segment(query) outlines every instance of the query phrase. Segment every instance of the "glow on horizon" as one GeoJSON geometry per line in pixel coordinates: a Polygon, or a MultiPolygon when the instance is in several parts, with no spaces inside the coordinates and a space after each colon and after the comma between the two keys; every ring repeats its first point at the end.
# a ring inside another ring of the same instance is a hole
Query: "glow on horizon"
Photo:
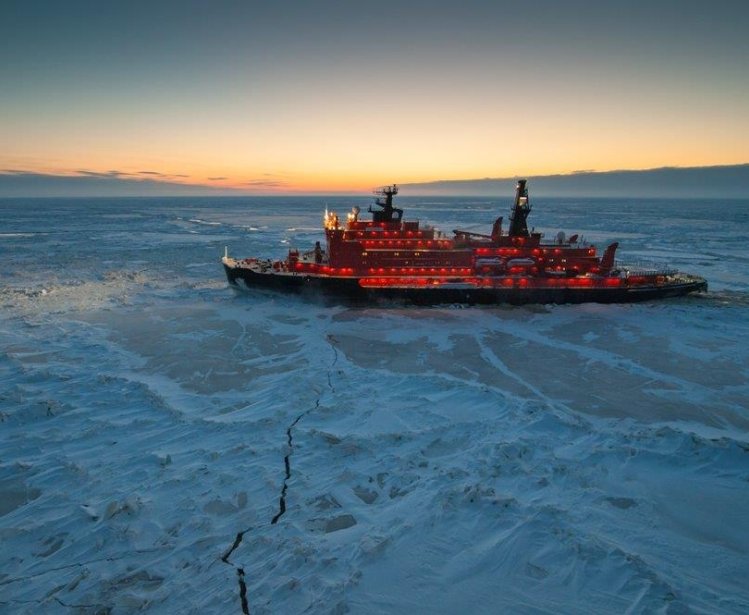
{"type": "Polygon", "coordinates": [[[18,54],[0,70],[0,79],[12,86],[0,93],[0,168],[68,175],[82,170],[229,188],[250,192],[361,192],[381,184],[614,170],[746,163],[749,159],[749,85],[744,74],[749,48],[738,24],[747,8],[694,9],[672,14],[662,6],[635,2],[630,14],[600,7],[583,11],[574,0],[569,15],[552,4],[531,9],[520,18],[496,4],[467,1],[464,13],[448,3],[430,3],[431,13],[390,6],[398,18],[392,30],[372,31],[367,10],[335,5],[336,27],[307,7],[288,14],[249,1],[243,14],[194,7],[215,29],[201,27],[200,16],[173,21],[168,11],[152,24],[126,13],[121,38],[89,40],[95,27],[79,31],[76,18],[41,33],[65,39],[59,61],[29,46],[46,42],[17,38],[18,54]],[[144,38],[139,48],[130,46],[135,33],[144,38]],[[516,33],[528,21],[533,27],[516,33]]]}

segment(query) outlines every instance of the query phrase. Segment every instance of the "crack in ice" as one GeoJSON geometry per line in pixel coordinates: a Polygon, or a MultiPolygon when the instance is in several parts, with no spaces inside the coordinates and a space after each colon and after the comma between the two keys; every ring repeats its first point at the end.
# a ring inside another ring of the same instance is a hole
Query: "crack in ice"
{"type": "Polygon", "coordinates": [[[290,458],[293,453],[293,435],[292,430],[300,420],[311,412],[319,408],[320,402],[319,397],[315,403],[314,407],[307,410],[298,415],[286,430],[287,436],[288,453],[284,456],[285,475],[279,500],[279,512],[271,519],[271,525],[275,525],[286,512],[286,496],[288,488],[288,482],[291,477],[291,469],[290,458]]]}
{"type": "Polygon", "coordinates": [[[54,600],[64,607],[72,609],[74,608],[76,609],[87,608],[91,609],[103,606],[100,604],[70,604],[66,603],[57,597],[54,597],[54,600]]]}
{"type": "MultiPolygon", "coordinates": [[[[279,509],[276,515],[271,519],[271,525],[275,525],[286,512],[286,496],[288,488],[288,482],[292,476],[290,458],[293,453],[293,429],[299,423],[301,419],[319,408],[320,404],[320,398],[318,397],[313,408],[308,409],[297,416],[288,427],[286,431],[287,435],[287,440],[288,452],[284,457],[285,475],[279,500],[279,509]]],[[[328,334],[326,338],[334,353],[333,360],[327,370],[327,382],[331,393],[335,393],[335,389],[332,384],[332,371],[338,360],[338,352],[335,346],[336,340],[332,335],[328,334]]]]}
{"type": "Polygon", "coordinates": [[[245,577],[244,568],[237,568],[238,581],[239,585],[240,597],[242,611],[244,615],[250,615],[249,606],[247,598],[247,589],[244,577],[245,577]]]}
{"type": "MultiPolygon", "coordinates": [[[[32,579],[54,572],[71,568],[80,567],[84,567],[93,564],[103,562],[111,562],[120,560],[126,557],[126,555],[121,555],[123,556],[100,558],[79,563],[74,563],[48,569],[40,572],[25,576],[0,581],[0,586],[32,579]]],[[[138,550],[131,552],[137,554],[145,554],[154,552],[160,549],[146,549],[144,550],[138,550]]]]}
{"type": "MultiPolygon", "coordinates": [[[[286,430],[288,451],[284,458],[284,478],[279,499],[279,506],[278,511],[271,520],[271,525],[276,525],[287,510],[286,499],[288,488],[288,483],[292,475],[290,458],[293,453],[293,430],[303,418],[320,407],[320,396],[315,401],[315,405],[301,413],[290,423],[286,430]]],[[[245,534],[254,529],[250,527],[245,530],[238,532],[232,545],[220,558],[222,562],[235,567],[237,573],[241,606],[243,615],[250,615],[249,604],[247,596],[247,587],[244,568],[234,565],[229,559],[242,543],[245,534]]],[[[330,333],[326,338],[329,343],[334,354],[333,359],[327,371],[327,383],[331,393],[335,393],[335,389],[332,383],[332,370],[338,360],[338,352],[335,346],[337,341],[330,333]]]]}

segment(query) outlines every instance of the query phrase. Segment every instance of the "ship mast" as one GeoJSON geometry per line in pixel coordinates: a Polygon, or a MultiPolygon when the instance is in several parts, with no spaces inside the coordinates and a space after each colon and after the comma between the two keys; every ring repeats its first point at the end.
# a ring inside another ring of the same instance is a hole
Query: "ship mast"
{"type": "Polygon", "coordinates": [[[529,237],[528,227],[527,229],[526,219],[532,209],[528,201],[528,197],[527,180],[522,179],[517,182],[516,193],[510,223],[509,232],[509,236],[514,237],[529,237]]]}
{"type": "Polygon", "coordinates": [[[374,222],[385,222],[400,221],[403,214],[403,210],[393,206],[393,197],[398,194],[398,186],[394,184],[386,186],[374,190],[374,194],[379,197],[384,197],[376,199],[375,204],[383,209],[375,212],[370,206],[369,210],[373,215],[374,222]]]}

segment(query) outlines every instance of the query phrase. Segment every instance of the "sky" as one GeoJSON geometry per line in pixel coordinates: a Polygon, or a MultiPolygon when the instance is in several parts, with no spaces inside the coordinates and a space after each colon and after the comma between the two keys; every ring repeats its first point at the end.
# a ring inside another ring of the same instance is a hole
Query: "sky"
{"type": "Polygon", "coordinates": [[[555,174],[579,171],[735,164],[749,162],[749,1],[739,0],[522,1],[289,1],[67,1],[3,0],[0,25],[0,174],[23,176],[83,176],[206,186],[257,193],[361,191],[386,183],[555,174]]]}

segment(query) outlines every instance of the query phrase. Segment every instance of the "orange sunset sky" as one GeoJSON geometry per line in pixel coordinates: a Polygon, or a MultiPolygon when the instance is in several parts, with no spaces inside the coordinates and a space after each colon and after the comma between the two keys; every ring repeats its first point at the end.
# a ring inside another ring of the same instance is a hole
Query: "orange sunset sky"
{"type": "Polygon", "coordinates": [[[357,191],[390,181],[406,182],[599,170],[730,164],[749,162],[748,3],[732,2],[460,2],[383,2],[256,3],[248,2],[9,3],[0,25],[4,61],[0,67],[0,169],[5,173],[65,175],[96,174],[236,189],[247,193],[357,191]]]}

